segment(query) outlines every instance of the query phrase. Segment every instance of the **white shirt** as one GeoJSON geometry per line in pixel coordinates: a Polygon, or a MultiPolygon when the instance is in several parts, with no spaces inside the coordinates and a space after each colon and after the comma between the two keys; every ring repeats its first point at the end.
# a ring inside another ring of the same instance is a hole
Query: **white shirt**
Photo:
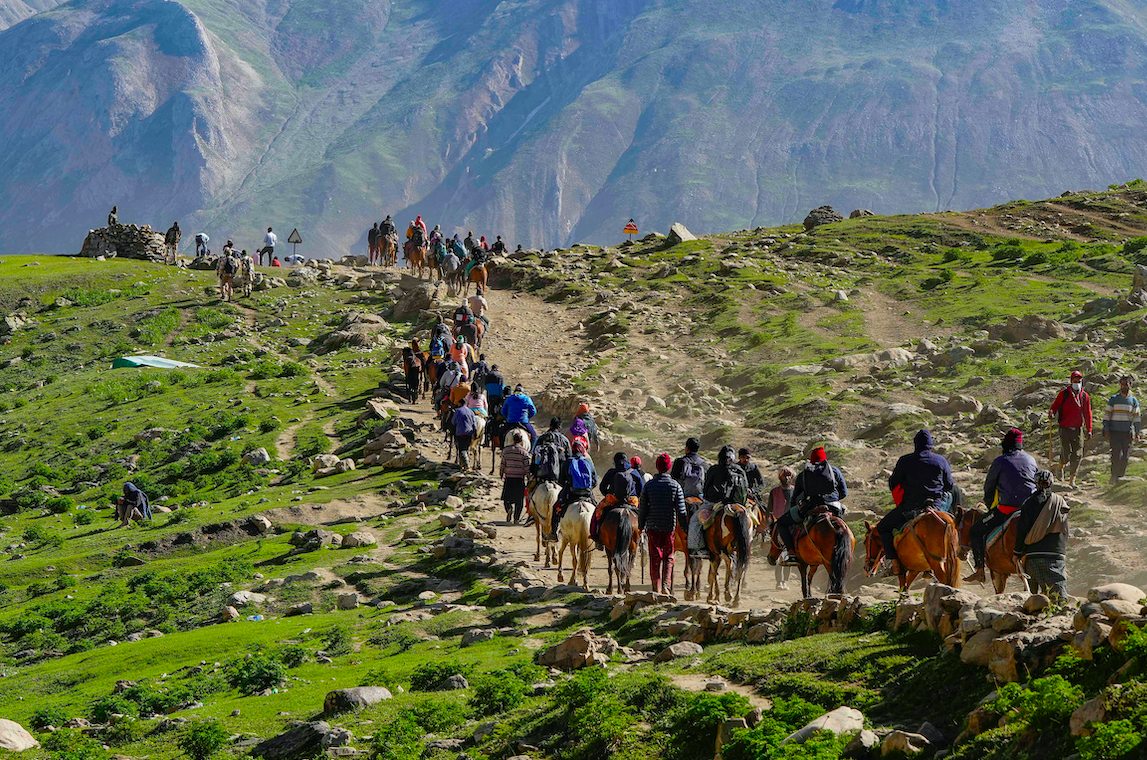
{"type": "Polygon", "coordinates": [[[205,233],[198,233],[196,236],[196,240],[200,242],[205,244],[205,243],[209,242],[209,236],[205,233]]]}
{"type": "Polygon", "coordinates": [[[273,232],[269,232],[265,235],[264,242],[265,246],[275,247],[277,243],[277,236],[273,232]]]}

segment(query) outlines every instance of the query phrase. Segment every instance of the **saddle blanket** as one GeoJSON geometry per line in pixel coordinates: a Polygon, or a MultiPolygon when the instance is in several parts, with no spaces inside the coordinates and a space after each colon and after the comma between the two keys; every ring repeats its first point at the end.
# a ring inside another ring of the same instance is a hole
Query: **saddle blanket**
{"type": "Polygon", "coordinates": [[[1020,510],[1015,510],[1001,526],[993,530],[987,537],[985,543],[985,555],[992,547],[1003,535],[1012,521],[1020,514],[1020,510]]]}
{"type": "Polygon", "coordinates": [[[742,512],[748,513],[751,528],[755,528],[760,520],[757,510],[746,510],[744,506],[736,504],[725,504],[721,505],[705,504],[699,510],[698,515],[702,528],[706,530],[720,517],[727,514],[732,516],[742,512]]]}

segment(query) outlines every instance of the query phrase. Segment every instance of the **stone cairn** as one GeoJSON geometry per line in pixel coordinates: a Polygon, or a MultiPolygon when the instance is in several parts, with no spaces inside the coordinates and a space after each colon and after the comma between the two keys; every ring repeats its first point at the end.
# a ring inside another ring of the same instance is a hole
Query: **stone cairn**
{"type": "Polygon", "coordinates": [[[112,226],[90,230],[82,246],[79,256],[89,258],[112,258],[117,257],[162,262],[164,251],[164,235],[151,229],[149,225],[117,224],[112,226]]]}

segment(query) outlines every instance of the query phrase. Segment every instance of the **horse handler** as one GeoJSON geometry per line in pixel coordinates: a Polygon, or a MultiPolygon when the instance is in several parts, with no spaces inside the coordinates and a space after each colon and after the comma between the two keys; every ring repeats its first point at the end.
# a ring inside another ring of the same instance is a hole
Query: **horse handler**
{"type": "Polygon", "coordinates": [[[646,532],[650,556],[650,573],[653,592],[665,594],[665,589],[672,586],[674,551],[674,537],[677,526],[689,524],[682,487],[668,474],[673,460],[667,452],[657,456],[656,463],[657,474],[644,486],[639,503],[639,529],[646,532]]]}

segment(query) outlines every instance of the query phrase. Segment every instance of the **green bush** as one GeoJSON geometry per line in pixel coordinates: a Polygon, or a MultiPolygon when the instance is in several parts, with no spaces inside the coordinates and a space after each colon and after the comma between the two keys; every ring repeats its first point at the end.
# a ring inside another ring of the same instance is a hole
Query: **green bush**
{"type": "Polygon", "coordinates": [[[494,671],[475,676],[472,683],[472,692],[468,702],[471,709],[480,716],[488,716],[507,712],[517,707],[525,696],[526,686],[521,680],[508,671],[494,671]]]}
{"type": "Polygon", "coordinates": [[[1023,249],[1019,243],[1011,243],[998,246],[992,251],[991,256],[992,260],[1004,262],[1018,260],[1024,258],[1024,253],[1023,249]]]}
{"type": "Polygon", "coordinates": [[[1055,675],[1033,680],[1026,688],[1015,683],[1008,683],[998,688],[997,697],[991,704],[991,709],[1003,714],[1014,712],[1019,719],[1038,731],[1057,732],[1065,727],[1072,712],[1083,703],[1083,691],[1061,676],[1055,675]]]}
{"type": "Polygon", "coordinates": [[[114,746],[121,746],[138,740],[143,734],[143,728],[139,720],[133,716],[123,715],[112,715],[107,727],[101,735],[105,743],[114,746]]]}
{"type": "Polygon", "coordinates": [[[1079,740],[1077,744],[1080,760],[1119,760],[1126,757],[1143,742],[1143,737],[1129,720],[1116,720],[1096,726],[1093,734],[1079,740]]]}
{"type": "Polygon", "coordinates": [[[465,676],[469,679],[474,667],[450,661],[446,662],[429,661],[416,667],[410,677],[410,691],[431,691],[437,688],[448,678],[456,674],[465,676]]]}
{"type": "Polygon", "coordinates": [[[120,695],[109,695],[93,702],[89,709],[89,714],[91,721],[99,723],[107,723],[112,715],[117,714],[138,717],[138,706],[133,702],[120,695]]]}
{"type": "Polygon", "coordinates": [[[109,756],[100,743],[93,739],[82,735],[77,729],[64,729],[45,735],[42,739],[42,747],[50,752],[55,760],[106,760],[109,756]]]}
{"type": "Polygon", "coordinates": [[[74,516],[73,521],[76,526],[86,526],[92,524],[95,520],[95,515],[90,511],[78,511],[74,516]]]}
{"type": "Polygon", "coordinates": [[[327,630],[324,636],[324,650],[328,655],[335,656],[349,654],[352,650],[352,639],[350,631],[345,627],[334,625],[327,630]]]}
{"type": "Polygon", "coordinates": [[[64,496],[49,498],[45,505],[53,514],[64,514],[70,511],[75,504],[71,498],[64,496]]]}
{"type": "Polygon", "coordinates": [[[194,760],[207,760],[221,750],[228,742],[229,734],[219,722],[214,720],[193,722],[180,737],[178,741],[179,748],[194,760]]]}
{"type": "Polygon", "coordinates": [[[1040,250],[1029,255],[1024,259],[1023,264],[1025,268],[1030,268],[1049,263],[1049,256],[1040,250]]]}
{"type": "MultiPolygon", "coordinates": [[[[736,733],[731,742],[721,749],[724,760],[754,760],[779,758],[787,756],[779,748],[780,742],[786,737],[823,713],[823,709],[798,697],[787,698],[779,697],[773,700],[774,706],[772,710],[765,713],[761,722],[751,729],[736,733]]],[[[804,745],[810,750],[809,758],[839,758],[839,747],[836,753],[810,754],[821,751],[824,738],[818,735],[813,746],[804,745]]]]}
{"type": "Polygon", "coordinates": [[[682,709],[677,709],[671,717],[670,732],[674,738],[666,755],[669,760],[684,760],[705,755],[707,751],[711,752],[720,726],[729,718],[741,717],[750,711],[751,705],[744,696],[732,692],[718,695],[703,693],[689,696],[682,709]]]}
{"type": "Polygon", "coordinates": [[[418,725],[426,732],[441,734],[457,727],[464,723],[468,717],[467,710],[453,699],[429,697],[412,706],[411,713],[418,725]]]}
{"type": "Polygon", "coordinates": [[[60,727],[73,717],[63,708],[58,706],[46,706],[40,708],[33,712],[30,718],[30,724],[34,729],[41,730],[48,726],[60,727]]]}
{"type": "Polygon", "coordinates": [[[286,667],[277,659],[264,652],[255,652],[231,663],[227,669],[227,677],[229,682],[242,693],[250,695],[268,689],[277,687],[286,677],[286,667]]]}
{"type": "Polygon", "coordinates": [[[298,362],[289,361],[283,364],[278,377],[288,378],[304,376],[309,374],[309,370],[305,365],[298,362]]]}
{"type": "Polygon", "coordinates": [[[422,755],[421,738],[425,732],[410,715],[400,714],[375,732],[371,748],[371,760],[420,760],[422,755]]]}
{"type": "Polygon", "coordinates": [[[291,668],[296,668],[305,663],[308,659],[308,651],[302,646],[295,644],[290,644],[282,647],[279,652],[279,657],[286,667],[291,668]]]}

